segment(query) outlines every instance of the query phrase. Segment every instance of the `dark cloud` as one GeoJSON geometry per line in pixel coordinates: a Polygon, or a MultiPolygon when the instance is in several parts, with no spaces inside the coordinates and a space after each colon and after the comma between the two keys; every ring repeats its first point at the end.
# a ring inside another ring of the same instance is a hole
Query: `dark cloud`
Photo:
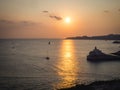
{"type": "Polygon", "coordinates": [[[104,10],[104,13],[109,13],[109,10],[104,10]]]}
{"type": "Polygon", "coordinates": [[[52,16],[51,13],[48,11],[45,10],[41,12],[46,13],[47,13],[47,14],[50,18],[60,21],[58,20],[62,20],[62,17],[55,15],[53,14],[52,16]]]}
{"type": "Polygon", "coordinates": [[[62,17],[51,15],[48,17],[53,18],[57,20],[62,20],[62,17]]]}
{"type": "Polygon", "coordinates": [[[20,24],[29,25],[35,24],[35,23],[28,21],[21,21],[17,22],[8,20],[1,19],[0,22],[0,24],[17,24],[22,25],[20,24]]]}
{"type": "Polygon", "coordinates": [[[41,12],[45,13],[50,13],[48,11],[44,10],[44,11],[41,12]]]}
{"type": "Polygon", "coordinates": [[[1,19],[0,22],[1,23],[11,24],[15,23],[13,21],[1,19]]]}
{"type": "Polygon", "coordinates": [[[120,12],[120,9],[117,10],[120,12]]]}
{"type": "Polygon", "coordinates": [[[26,25],[34,25],[35,23],[28,21],[22,21],[18,23],[21,23],[19,24],[26,25]]]}
{"type": "Polygon", "coordinates": [[[17,29],[15,30],[22,28],[20,29],[26,28],[37,25],[41,25],[39,23],[35,23],[30,21],[15,21],[17,22],[10,20],[6,20],[2,19],[1,21],[0,19],[0,31],[3,30],[12,30],[17,29]]]}

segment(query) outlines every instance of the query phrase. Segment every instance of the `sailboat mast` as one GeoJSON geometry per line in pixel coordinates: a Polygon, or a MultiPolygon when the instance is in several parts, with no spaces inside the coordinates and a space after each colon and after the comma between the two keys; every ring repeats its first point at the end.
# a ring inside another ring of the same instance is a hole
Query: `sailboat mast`
{"type": "Polygon", "coordinates": [[[49,40],[48,44],[47,55],[46,59],[49,60],[50,58],[48,54],[49,54],[48,49],[49,51],[49,45],[51,44],[49,40]]]}

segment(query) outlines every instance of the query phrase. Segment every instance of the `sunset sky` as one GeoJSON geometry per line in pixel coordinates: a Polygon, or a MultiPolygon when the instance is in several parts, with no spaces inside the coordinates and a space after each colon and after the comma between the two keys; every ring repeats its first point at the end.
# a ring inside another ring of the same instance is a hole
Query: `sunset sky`
{"type": "Polygon", "coordinates": [[[73,36],[81,36],[86,35],[90,36],[99,35],[104,35],[113,33],[114,34],[120,34],[120,0],[0,0],[0,38],[63,38],[73,36]]]}

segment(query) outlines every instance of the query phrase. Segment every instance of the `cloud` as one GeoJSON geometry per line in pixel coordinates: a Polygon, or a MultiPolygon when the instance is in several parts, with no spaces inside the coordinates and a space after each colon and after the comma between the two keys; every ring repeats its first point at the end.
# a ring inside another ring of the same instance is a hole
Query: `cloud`
{"type": "Polygon", "coordinates": [[[120,9],[117,10],[120,12],[120,9]]]}
{"type": "Polygon", "coordinates": [[[1,23],[9,24],[13,24],[14,22],[13,21],[1,19],[0,22],[1,23]]]}
{"type": "Polygon", "coordinates": [[[1,19],[0,22],[0,24],[12,24],[25,25],[30,25],[35,24],[35,23],[28,21],[19,21],[17,22],[10,20],[1,19]]]}
{"type": "Polygon", "coordinates": [[[104,10],[104,13],[109,13],[109,10],[104,10]]]}
{"type": "Polygon", "coordinates": [[[18,22],[18,24],[25,25],[32,25],[36,24],[36,23],[28,21],[20,21],[22,22],[18,22]]]}
{"type": "Polygon", "coordinates": [[[58,20],[62,20],[62,17],[52,14],[48,11],[46,10],[42,11],[42,12],[47,14],[49,18],[50,16],[50,18],[60,21],[58,20]]]}
{"type": "Polygon", "coordinates": [[[21,28],[21,29],[25,28],[29,28],[37,25],[40,25],[42,23],[37,23],[29,21],[15,21],[2,19],[0,21],[0,31],[3,30],[12,30],[16,29],[16,30],[21,28]]]}
{"type": "Polygon", "coordinates": [[[50,15],[50,16],[48,17],[53,18],[57,20],[62,20],[62,17],[50,15]]]}
{"type": "Polygon", "coordinates": [[[44,11],[41,12],[45,13],[50,13],[48,11],[44,10],[44,11]]]}

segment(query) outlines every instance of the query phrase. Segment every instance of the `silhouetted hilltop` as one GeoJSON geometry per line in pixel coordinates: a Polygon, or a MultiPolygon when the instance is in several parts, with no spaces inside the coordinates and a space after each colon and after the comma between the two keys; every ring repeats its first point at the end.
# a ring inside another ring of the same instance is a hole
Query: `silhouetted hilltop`
{"type": "Polygon", "coordinates": [[[65,38],[67,39],[78,39],[91,40],[120,40],[120,34],[108,34],[110,35],[97,36],[82,36],[70,37],[65,38]]]}

